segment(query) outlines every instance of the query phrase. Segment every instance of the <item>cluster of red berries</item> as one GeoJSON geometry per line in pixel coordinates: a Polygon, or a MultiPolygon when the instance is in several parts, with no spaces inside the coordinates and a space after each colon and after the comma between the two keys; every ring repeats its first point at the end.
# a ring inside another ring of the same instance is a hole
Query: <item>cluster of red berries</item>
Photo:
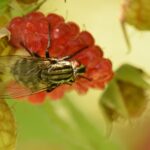
{"type": "MultiPolygon", "coordinates": [[[[63,17],[56,14],[51,13],[46,16],[40,12],[34,12],[22,17],[17,17],[13,19],[10,23],[8,27],[11,33],[11,41],[10,39],[11,44],[18,48],[22,47],[20,43],[23,43],[30,51],[38,54],[43,57],[44,57],[46,46],[47,48],[48,36],[48,27],[50,24],[50,33],[51,45],[49,51],[51,57],[55,57],[59,58],[70,55],[82,48],[89,47],[82,51],[72,58],[73,59],[77,60],[86,66],[86,72],[84,76],[93,80],[89,81],[83,78],[79,78],[71,86],[67,85],[63,85],[55,89],[55,90],[48,94],[54,99],[61,98],[64,94],[66,90],[75,89],[80,93],[86,93],[90,87],[102,89],[107,82],[111,79],[113,75],[111,61],[103,57],[103,53],[100,47],[96,45],[94,39],[90,33],[86,31],[80,31],[79,27],[76,23],[72,22],[65,22],[63,17]]],[[[39,102],[43,101],[46,94],[44,93],[40,93],[30,97],[30,101],[39,102]]]]}

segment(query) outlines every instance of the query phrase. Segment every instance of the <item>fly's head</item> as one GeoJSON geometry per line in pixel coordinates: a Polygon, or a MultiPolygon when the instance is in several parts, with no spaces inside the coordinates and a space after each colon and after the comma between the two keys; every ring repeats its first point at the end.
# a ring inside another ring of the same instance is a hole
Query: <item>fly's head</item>
{"type": "Polygon", "coordinates": [[[86,71],[86,67],[82,64],[79,62],[75,60],[71,61],[71,63],[73,68],[74,76],[75,78],[79,76],[82,76],[86,71]]]}

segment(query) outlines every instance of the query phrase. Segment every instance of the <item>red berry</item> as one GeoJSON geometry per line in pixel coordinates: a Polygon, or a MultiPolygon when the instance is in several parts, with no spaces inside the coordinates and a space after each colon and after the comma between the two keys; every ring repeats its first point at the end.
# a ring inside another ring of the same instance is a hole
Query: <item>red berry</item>
{"type": "Polygon", "coordinates": [[[44,14],[41,12],[34,12],[30,13],[23,17],[25,18],[22,19],[29,21],[38,21],[45,18],[44,14]]]}
{"type": "Polygon", "coordinates": [[[90,46],[94,44],[94,42],[95,42],[93,37],[90,33],[86,31],[82,31],[80,34],[80,40],[85,41],[83,42],[87,44],[86,45],[90,46]]]}
{"type": "Polygon", "coordinates": [[[79,34],[80,30],[79,26],[75,23],[73,22],[70,22],[66,23],[68,26],[70,31],[70,35],[75,36],[78,34],[79,34]]]}
{"type": "Polygon", "coordinates": [[[58,46],[59,45],[66,44],[69,40],[75,37],[79,32],[78,28],[75,24],[71,24],[64,23],[60,24],[58,24],[60,25],[55,28],[54,29],[51,33],[51,36],[52,40],[56,42],[58,46]],[[73,31],[72,29],[73,27],[73,31]]]}
{"type": "MultiPolygon", "coordinates": [[[[46,17],[40,12],[34,12],[22,17],[18,17],[12,20],[9,25],[8,29],[10,30],[11,34],[11,40],[10,40],[13,45],[17,47],[21,47],[20,43],[22,42],[31,52],[35,52],[44,57],[47,46],[48,40],[49,28],[50,26],[50,45],[51,45],[49,50],[51,57],[56,57],[60,58],[64,56],[68,56],[72,55],[76,52],[84,48],[83,50],[72,58],[78,61],[86,67],[86,73],[83,75],[87,78],[91,80],[91,81],[84,78],[79,77],[72,86],[64,85],[57,88],[49,94],[52,98],[56,99],[62,97],[67,90],[76,89],[80,93],[86,93],[90,87],[95,88],[103,88],[105,84],[111,79],[113,75],[111,62],[107,59],[104,58],[102,50],[99,46],[95,45],[95,41],[93,37],[89,32],[85,31],[80,32],[79,26],[73,22],[69,22],[65,23],[63,17],[56,14],[50,14],[46,17]]],[[[42,102],[46,94],[38,94],[29,99],[33,102],[35,101],[38,102],[42,102]],[[38,100],[38,96],[40,97],[38,100]]]]}
{"type": "Polygon", "coordinates": [[[64,23],[64,18],[56,14],[50,13],[52,14],[49,14],[46,18],[49,24],[50,24],[50,28],[53,29],[56,25],[57,27],[60,23],[64,23]]]}

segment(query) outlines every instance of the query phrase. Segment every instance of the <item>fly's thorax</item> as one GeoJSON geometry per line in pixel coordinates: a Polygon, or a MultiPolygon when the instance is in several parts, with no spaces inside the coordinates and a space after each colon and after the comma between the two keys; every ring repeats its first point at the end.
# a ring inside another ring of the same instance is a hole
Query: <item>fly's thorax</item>
{"type": "Polygon", "coordinates": [[[73,82],[74,82],[75,79],[74,74],[72,63],[69,61],[63,60],[59,60],[58,58],[57,62],[51,63],[47,68],[42,70],[41,75],[41,79],[45,82],[49,84],[69,84],[73,82]]]}

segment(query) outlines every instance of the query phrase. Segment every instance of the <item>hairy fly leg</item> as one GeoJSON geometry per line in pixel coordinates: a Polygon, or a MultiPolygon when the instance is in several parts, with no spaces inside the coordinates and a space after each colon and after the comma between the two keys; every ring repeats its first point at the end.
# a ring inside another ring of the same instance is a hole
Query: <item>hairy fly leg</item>
{"type": "Polygon", "coordinates": [[[56,86],[57,87],[61,84],[54,84],[52,85],[47,87],[47,88],[46,92],[52,92],[55,88],[56,90],[56,86]]]}
{"type": "Polygon", "coordinates": [[[62,60],[67,60],[72,58],[78,54],[82,51],[88,48],[90,46],[86,46],[82,48],[72,54],[68,56],[63,57],[62,60]]]}

